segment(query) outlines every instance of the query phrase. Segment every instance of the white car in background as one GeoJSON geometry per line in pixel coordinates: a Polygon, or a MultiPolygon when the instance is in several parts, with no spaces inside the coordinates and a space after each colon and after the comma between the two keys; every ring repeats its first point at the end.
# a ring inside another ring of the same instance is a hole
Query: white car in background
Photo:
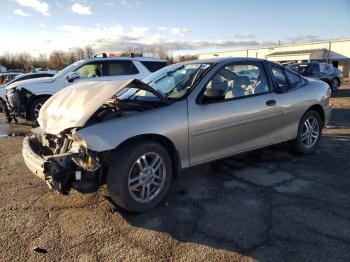
{"type": "Polygon", "coordinates": [[[72,84],[87,80],[92,81],[119,81],[133,79],[143,79],[153,72],[157,71],[167,65],[167,61],[154,58],[140,57],[112,57],[108,58],[104,53],[103,57],[96,57],[79,61],[70,65],[62,70],[54,76],[50,78],[43,78],[23,81],[6,86],[6,101],[8,109],[7,118],[16,120],[16,117],[21,117],[34,122],[38,116],[41,107],[48,98],[62,89],[72,84]]]}

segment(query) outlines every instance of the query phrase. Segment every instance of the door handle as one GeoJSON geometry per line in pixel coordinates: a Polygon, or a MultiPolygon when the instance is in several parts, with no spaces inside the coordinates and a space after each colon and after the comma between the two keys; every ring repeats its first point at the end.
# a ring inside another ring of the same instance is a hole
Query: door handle
{"type": "Polygon", "coordinates": [[[266,103],[267,106],[275,106],[276,105],[276,101],[274,100],[268,100],[266,103]]]}

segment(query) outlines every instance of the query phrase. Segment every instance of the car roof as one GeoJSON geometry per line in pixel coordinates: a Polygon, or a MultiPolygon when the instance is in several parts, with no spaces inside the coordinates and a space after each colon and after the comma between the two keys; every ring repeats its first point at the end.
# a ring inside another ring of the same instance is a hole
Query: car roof
{"type": "Polygon", "coordinates": [[[183,63],[224,63],[237,62],[248,61],[246,62],[257,61],[266,61],[263,59],[246,57],[222,57],[218,58],[213,58],[194,60],[183,63]]]}
{"type": "Polygon", "coordinates": [[[89,58],[85,60],[82,61],[107,61],[120,60],[135,61],[139,61],[156,62],[167,62],[166,60],[158,59],[159,58],[147,57],[131,57],[123,56],[120,56],[116,57],[106,57],[108,58],[98,57],[89,58]]]}
{"type": "Polygon", "coordinates": [[[5,73],[0,73],[0,76],[13,75],[18,75],[23,73],[19,72],[7,72],[5,73]]]}

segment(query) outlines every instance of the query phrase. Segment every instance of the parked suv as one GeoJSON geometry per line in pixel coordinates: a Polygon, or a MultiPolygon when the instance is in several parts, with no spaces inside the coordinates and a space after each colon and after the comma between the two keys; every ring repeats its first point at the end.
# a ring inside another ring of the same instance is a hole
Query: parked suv
{"type": "Polygon", "coordinates": [[[343,78],[343,76],[341,72],[336,68],[331,65],[326,63],[316,62],[312,62],[308,63],[292,64],[287,65],[287,68],[297,72],[302,75],[307,77],[316,78],[328,83],[331,88],[332,91],[334,92],[338,90],[343,78]]]}
{"type": "Polygon", "coordinates": [[[116,57],[108,58],[105,56],[82,60],[70,65],[59,72],[54,77],[23,81],[11,84],[6,87],[6,99],[8,110],[8,119],[14,119],[16,122],[16,117],[21,117],[30,120],[35,121],[38,116],[41,107],[48,98],[62,89],[74,83],[80,82],[88,80],[93,81],[115,81],[133,79],[143,79],[151,73],[167,65],[166,61],[153,58],[139,57],[116,57]]]}

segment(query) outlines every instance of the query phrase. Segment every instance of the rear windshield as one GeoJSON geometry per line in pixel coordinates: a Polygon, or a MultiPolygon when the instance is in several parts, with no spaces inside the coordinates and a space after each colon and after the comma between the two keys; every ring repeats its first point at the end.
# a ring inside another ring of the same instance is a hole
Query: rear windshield
{"type": "Polygon", "coordinates": [[[167,62],[161,61],[140,61],[150,72],[154,72],[159,70],[160,69],[166,66],[167,64],[167,62]]]}

